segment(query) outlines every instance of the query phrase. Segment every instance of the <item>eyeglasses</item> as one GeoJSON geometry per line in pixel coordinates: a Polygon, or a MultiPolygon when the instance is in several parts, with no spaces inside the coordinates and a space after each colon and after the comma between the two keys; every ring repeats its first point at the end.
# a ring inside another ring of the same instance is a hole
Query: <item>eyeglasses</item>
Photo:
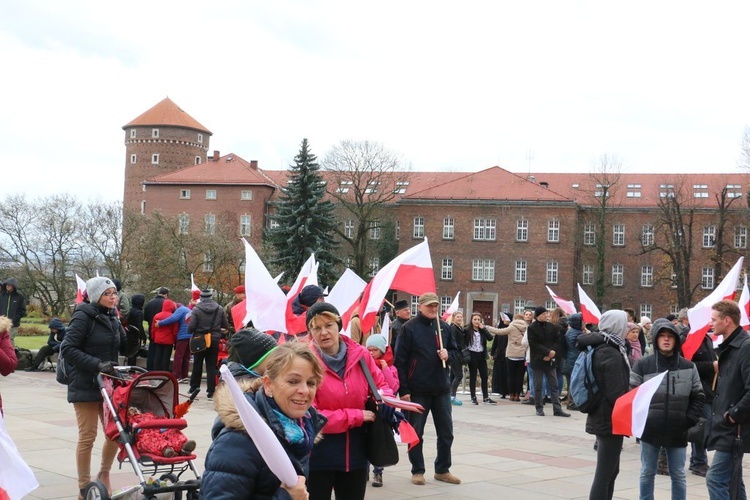
{"type": "Polygon", "coordinates": [[[102,293],[102,296],[109,297],[118,295],[116,291],[108,292],[110,291],[102,293]]]}

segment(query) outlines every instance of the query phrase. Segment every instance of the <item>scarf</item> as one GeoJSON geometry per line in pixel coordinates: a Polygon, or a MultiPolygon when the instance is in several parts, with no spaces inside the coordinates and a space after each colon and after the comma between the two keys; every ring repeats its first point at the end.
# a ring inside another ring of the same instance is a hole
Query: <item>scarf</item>
{"type": "Polygon", "coordinates": [[[605,342],[618,348],[629,368],[630,364],[628,359],[627,350],[626,344],[627,340],[618,336],[605,332],[599,332],[603,335],[605,342]]]}
{"type": "Polygon", "coordinates": [[[332,370],[343,380],[346,366],[346,354],[347,350],[345,342],[340,340],[339,345],[339,352],[332,356],[327,354],[321,350],[321,353],[324,363],[332,370]]]}
{"type": "Polygon", "coordinates": [[[266,397],[266,400],[271,408],[274,415],[283,428],[284,436],[295,456],[303,456],[309,453],[312,449],[314,442],[314,433],[312,417],[308,410],[301,419],[292,419],[285,415],[280,409],[273,397],[266,397]]]}
{"type": "Polygon", "coordinates": [[[640,342],[637,338],[635,341],[631,340],[628,340],[630,347],[630,357],[634,363],[635,362],[642,357],[641,346],[640,342]]]}

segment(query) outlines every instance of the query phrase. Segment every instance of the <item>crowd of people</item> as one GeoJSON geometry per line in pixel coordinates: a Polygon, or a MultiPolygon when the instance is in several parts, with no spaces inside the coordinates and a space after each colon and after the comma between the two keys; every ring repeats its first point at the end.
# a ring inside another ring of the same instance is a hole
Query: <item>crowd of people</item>
{"type": "MultiPolygon", "coordinates": [[[[247,498],[266,497],[363,499],[369,479],[376,488],[384,485],[384,468],[371,468],[366,455],[366,429],[377,418],[394,419],[393,409],[383,404],[373,407],[366,404],[373,396],[368,377],[381,394],[420,404],[424,412],[403,412],[419,439],[408,451],[413,485],[426,485],[423,449],[427,419],[432,415],[437,450],[433,479],[451,484],[462,483],[452,472],[453,408],[464,405],[457,389],[468,372],[469,402],[478,406],[477,378],[484,404],[497,405],[490,395],[534,406],[535,415],[545,417],[545,404],[552,404],[552,416],[567,417],[578,409],[570,394],[571,374],[580,352],[593,349],[593,373],[602,390],[596,405],[588,409],[585,431],[594,436],[597,461],[589,498],[613,498],[624,436],[613,432],[612,415],[617,398],[666,371],[649,405],[646,423],[641,438],[640,499],[654,498],[654,475],[669,474],[673,499],[687,498],[686,473],[688,430],[705,421],[705,439],[691,443],[688,471],[705,478],[710,498],[745,498],[740,466],[742,452],[750,451],[750,433],[743,426],[750,416],[750,338],[740,325],[738,304],[724,299],[713,306],[711,320],[712,335],[707,335],[689,361],[680,350],[690,331],[687,310],[652,321],[627,309],[606,311],[596,325],[585,324],[581,315],[538,306],[511,317],[501,313],[498,325],[486,325],[482,313],[457,310],[444,322],[439,316],[440,300],[434,292],[419,296],[415,317],[406,301],[395,302],[390,332],[358,332],[355,339],[344,333],[341,315],[318,286],[305,287],[295,299],[294,310],[304,327],[298,332],[275,336],[234,322],[231,309],[244,299],[244,287],[236,287],[233,299],[222,308],[208,289],[193,294],[186,306],[169,299],[169,290],[161,287],[147,304],[143,294],[125,295],[119,281],[97,276],[87,282],[85,301],[77,306],[67,327],[58,317],[49,322],[49,338],[27,370],[35,371],[53,354],[63,351],[68,368],[67,393],[75,411],[79,434],[76,454],[79,488],[92,481],[91,456],[103,410],[96,374],[113,374],[120,355],[136,361],[139,353],[146,356],[147,369],[170,371],[193,392],[201,387],[205,365],[206,394],[217,412],[201,487],[201,498],[247,498]],[[284,484],[272,473],[240,419],[225,383],[217,382],[218,348],[223,339],[229,344],[228,368],[245,394],[245,399],[265,420],[284,449],[298,476],[297,484],[284,484]],[[189,346],[195,335],[210,337],[206,348],[192,353],[189,346]],[[708,464],[707,450],[714,450],[713,463],[708,464]],[[193,371],[187,374],[192,355],[193,371]]],[[[0,299],[0,346],[0,373],[6,375],[16,367],[12,333],[25,313],[25,300],[12,280],[6,280],[0,299]]],[[[105,439],[96,479],[110,489],[109,476],[118,445],[105,439]]]]}

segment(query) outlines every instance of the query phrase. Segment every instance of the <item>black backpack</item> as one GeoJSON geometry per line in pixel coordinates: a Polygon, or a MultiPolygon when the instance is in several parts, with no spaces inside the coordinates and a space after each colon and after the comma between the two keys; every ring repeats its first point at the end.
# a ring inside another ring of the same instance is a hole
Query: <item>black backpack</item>
{"type": "Polygon", "coordinates": [[[15,348],[15,352],[18,362],[16,369],[19,370],[23,370],[31,366],[33,360],[33,356],[30,350],[25,348],[15,348]]]}

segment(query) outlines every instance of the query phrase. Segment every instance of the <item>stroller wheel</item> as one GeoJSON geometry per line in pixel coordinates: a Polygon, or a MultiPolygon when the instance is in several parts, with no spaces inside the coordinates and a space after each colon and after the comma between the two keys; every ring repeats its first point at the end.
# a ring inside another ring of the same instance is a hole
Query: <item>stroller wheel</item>
{"type": "Polygon", "coordinates": [[[175,474],[169,473],[170,474],[165,474],[160,477],[161,482],[162,481],[167,481],[171,483],[172,484],[176,484],[179,480],[177,476],[175,474]]]}
{"type": "Polygon", "coordinates": [[[85,500],[109,500],[110,498],[106,486],[102,482],[98,481],[88,483],[82,490],[82,495],[85,500]]]}

